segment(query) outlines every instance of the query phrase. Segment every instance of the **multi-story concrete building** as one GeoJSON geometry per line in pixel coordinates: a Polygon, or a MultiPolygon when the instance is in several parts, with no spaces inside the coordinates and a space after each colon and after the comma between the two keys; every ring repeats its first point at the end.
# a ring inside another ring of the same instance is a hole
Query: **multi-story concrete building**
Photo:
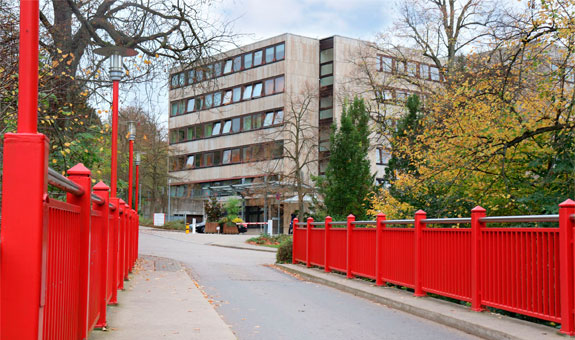
{"type": "MultiPolygon", "coordinates": [[[[403,108],[402,102],[409,94],[422,92],[420,84],[439,80],[439,71],[412,52],[409,57],[383,53],[368,42],[336,36],[320,40],[289,34],[284,34],[217,55],[210,60],[189,67],[172,70],[170,80],[170,144],[172,156],[170,160],[172,203],[171,213],[201,219],[203,214],[203,201],[211,195],[225,196],[241,196],[244,200],[244,219],[249,222],[263,221],[280,213],[284,230],[288,229],[290,214],[296,209],[293,190],[286,179],[293,175],[293,155],[296,145],[293,139],[294,119],[299,119],[312,133],[314,142],[303,145],[299,152],[310,156],[311,162],[300,172],[305,182],[310,183],[310,176],[324,173],[329,157],[329,137],[331,125],[339,120],[344,102],[356,95],[363,97],[375,107],[374,111],[381,115],[383,105],[392,119],[403,108]]],[[[383,141],[374,133],[373,151],[370,156],[377,179],[382,178],[388,157],[383,141]]]]}

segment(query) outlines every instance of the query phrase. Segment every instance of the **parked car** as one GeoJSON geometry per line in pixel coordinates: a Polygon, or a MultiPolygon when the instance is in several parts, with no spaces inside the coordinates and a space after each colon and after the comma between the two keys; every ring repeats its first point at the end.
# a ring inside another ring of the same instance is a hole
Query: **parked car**
{"type": "MultiPolygon", "coordinates": [[[[205,222],[198,222],[200,223],[196,223],[196,232],[199,233],[204,233],[205,227],[205,222]]],[[[190,223],[190,230],[193,226],[192,223],[191,225],[190,223]]]]}

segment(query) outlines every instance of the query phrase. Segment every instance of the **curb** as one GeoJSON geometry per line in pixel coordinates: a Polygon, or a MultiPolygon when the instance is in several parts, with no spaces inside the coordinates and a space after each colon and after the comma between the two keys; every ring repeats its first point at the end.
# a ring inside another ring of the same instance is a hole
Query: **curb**
{"type": "Polygon", "coordinates": [[[413,315],[489,340],[502,340],[563,339],[571,339],[557,333],[556,329],[488,312],[478,313],[459,305],[445,301],[431,298],[417,298],[406,292],[398,289],[377,287],[367,282],[359,280],[350,280],[339,274],[321,272],[316,269],[312,269],[291,264],[277,264],[275,265],[290,273],[299,275],[304,279],[312,282],[328,286],[413,315]]]}
{"type": "Polygon", "coordinates": [[[259,251],[264,252],[268,252],[277,253],[277,249],[273,248],[261,247],[261,249],[244,246],[234,245],[228,245],[222,244],[212,243],[208,245],[226,248],[238,249],[245,250],[259,251]]]}

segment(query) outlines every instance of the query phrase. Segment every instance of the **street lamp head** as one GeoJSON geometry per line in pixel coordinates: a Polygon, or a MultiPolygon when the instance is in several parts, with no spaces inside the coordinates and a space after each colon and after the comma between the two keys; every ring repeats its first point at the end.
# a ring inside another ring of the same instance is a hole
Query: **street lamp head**
{"type": "Polygon", "coordinates": [[[128,57],[137,55],[137,52],[133,49],[125,47],[119,46],[106,46],[94,50],[94,53],[111,58],[110,59],[110,77],[112,81],[117,81],[121,80],[123,74],[122,69],[122,57],[128,57]]]}
{"type": "Polygon", "coordinates": [[[141,161],[141,152],[137,151],[136,150],[135,157],[135,165],[138,166],[140,165],[141,161]]]}
{"type": "Polygon", "coordinates": [[[136,126],[134,121],[128,121],[128,131],[129,135],[128,138],[130,141],[134,141],[136,137],[136,126]]]}

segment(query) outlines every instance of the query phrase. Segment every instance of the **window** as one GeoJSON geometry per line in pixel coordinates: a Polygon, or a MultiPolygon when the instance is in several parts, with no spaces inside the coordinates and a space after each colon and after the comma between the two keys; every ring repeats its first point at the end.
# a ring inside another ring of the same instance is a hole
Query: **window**
{"type": "Polygon", "coordinates": [[[220,165],[221,163],[221,158],[222,154],[221,151],[214,151],[213,160],[213,165],[220,165]]]}
{"type": "Polygon", "coordinates": [[[201,154],[196,154],[195,157],[195,167],[198,168],[202,166],[202,159],[201,154]]]}
{"type": "Polygon", "coordinates": [[[320,63],[324,63],[333,61],[333,48],[329,48],[331,49],[328,49],[320,51],[320,63]]]}
{"type": "Polygon", "coordinates": [[[329,63],[329,64],[322,65],[320,69],[320,76],[329,75],[333,74],[333,63],[329,63]]]}
{"type": "Polygon", "coordinates": [[[274,61],[274,47],[267,47],[265,51],[265,59],[266,63],[270,63],[274,61]]]}
{"type": "Polygon", "coordinates": [[[258,66],[262,64],[263,51],[261,49],[260,51],[256,51],[254,54],[254,60],[253,62],[254,66],[258,66]]]}
{"type": "Polygon", "coordinates": [[[241,160],[241,156],[240,149],[238,148],[231,150],[231,162],[234,163],[239,163],[241,160]]]}
{"type": "Polygon", "coordinates": [[[274,92],[274,81],[273,79],[269,79],[265,81],[265,94],[268,95],[273,94],[274,92]]]}
{"type": "Polygon", "coordinates": [[[244,55],[244,68],[247,69],[252,67],[253,55],[252,53],[247,53],[249,54],[244,55]]]}
{"type": "Polygon", "coordinates": [[[254,129],[258,129],[262,127],[262,114],[254,114],[252,120],[253,118],[253,127],[254,129]]]}
{"type": "Polygon", "coordinates": [[[171,116],[175,116],[178,115],[178,108],[179,106],[177,102],[173,102],[171,106],[171,116]]]}
{"type": "Polygon", "coordinates": [[[198,69],[196,72],[196,81],[199,82],[203,81],[204,79],[204,70],[202,69],[198,69]]]}
{"type": "Polygon", "coordinates": [[[224,134],[226,134],[230,132],[232,124],[232,121],[230,120],[226,120],[224,123],[223,129],[222,132],[224,134]]]}
{"type": "Polygon", "coordinates": [[[285,45],[283,44],[281,44],[276,46],[276,60],[283,60],[285,56],[285,45]]]}
{"type": "Polygon", "coordinates": [[[254,85],[252,97],[255,98],[260,97],[262,92],[262,83],[258,83],[254,85]]]}
{"type": "Polygon", "coordinates": [[[320,86],[326,86],[333,85],[333,76],[328,76],[320,79],[320,86]]]}
{"type": "Polygon", "coordinates": [[[195,78],[195,69],[194,71],[193,69],[188,71],[188,84],[192,84],[194,82],[195,78]]]}
{"type": "Polygon", "coordinates": [[[194,136],[196,138],[202,138],[203,136],[203,130],[201,125],[196,125],[194,129],[195,129],[194,136]]]}
{"type": "Polygon", "coordinates": [[[281,110],[280,110],[276,112],[275,117],[273,124],[281,124],[283,121],[283,113],[285,113],[281,110]]]}
{"type": "Polygon", "coordinates": [[[178,114],[184,114],[185,112],[186,107],[184,106],[186,106],[186,102],[183,100],[182,100],[178,102],[179,106],[178,110],[178,114]]]}
{"type": "Polygon", "coordinates": [[[230,164],[231,158],[231,150],[224,150],[222,156],[222,164],[230,164]]]}
{"type": "Polygon", "coordinates": [[[383,151],[379,148],[377,148],[376,151],[376,164],[380,164],[384,163],[382,162],[382,158],[381,151],[383,151]]]}
{"type": "Polygon", "coordinates": [[[228,73],[232,72],[232,60],[230,59],[231,60],[226,60],[225,63],[224,70],[224,74],[228,74],[228,73]]]}
{"type": "Polygon", "coordinates": [[[178,142],[184,141],[185,139],[185,130],[178,130],[178,142]]]}
{"type": "Polygon", "coordinates": [[[223,103],[221,104],[225,105],[230,103],[232,98],[232,92],[233,91],[230,90],[226,91],[223,99],[223,103]]]}
{"type": "Polygon", "coordinates": [[[320,117],[318,118],[322,119],[326,119],[333,118],[333,109],[329,108],[330,109],[326,109],[320,110],[319,115],[320,117]]]}
{"type": "Polygon", "coordinates": [[[172,88],[173,88],[177,87],[178,83],[178,77],[177,75],[173,75],[171,79],[171,84],[172,88]]]}
{"type": "Polygon", "coordinates": [[[214,76],[217,77],[218,77],[222,75],[222,63],[220,62],[218,62],[214,64],[214,76]]]}
{"type": "Polygon", "coordinates": [[[184,86],[185,84],[185,73],[180,73],[179,76],[179,86],[184,86]]]}
{"type": "Polygon", "coordinates": [[[238,56],[233,59],[233,71],[236,72],[241,70],[242,62],[242,57],[240,56],[238,56]]]}
{"type": "Polygon", "coordinates": [[[240,101],[241,97],[241,87],[237,87],[233,89],[233,99],[232,97],[233,102],[237,102],[240,101]]]}
{"type": "Polygon", "coordinates": [[[271,157],[274,158],[279,158],[283,156],[283,141],[277,141],[273,143],[271,151],[271,157]]]}
{"type": "Polygon", "coordinates": [[[235,133],[240,131],[240,127],[241,119],[239,118],[235,118],[233,119],[232,120],[232,132],[234,132],[235,133]]]}
{"type": "Polygon", "coordinates": [[[209,153],[204,153],[204,161],[203,166],[208,167],[213,165],[213,152],[207,152],[209,153]]]}
{"type": "Polygon", "coordinates": [[[172,144],[177,142],[177,135],[176,131],[172,131],[174,130],[170,131],[170,143],[172,144]]]}
{"type": "Polygon", "coordinates": [[[197,98],[196,101],[196,110],[202,110],[203,106],[203,98],[197,98]]]}
{"type": "Polygon", "coordinates": [[[215,94],[214,92],[213,100],[214,104],[213,102],[214,107],[217,107],[221,105],[221,99],[222,93],[220,92],[216,92],[215,94]]]}
{"type": "Polygon", "coordinates": [[[220,134],[221,124],[221,122],[216,122],[215,124],[214,122],[213,128],[212,135],[215,136],[220,134]]]}
{"type": "Polygon", "coordinates": [[[320,100],[320,109],[324,108],[328,108],[333,107],[333,96],[329,96],[325,97],[321,97],[320,100]]]}
{"type": "Polygon", "coordinates": [[[407,97],[408,97],[408,93],[403,91],[396,91],[396,99],[399,101],[406,101],[407,97]]]}
{"type": "Polygon", "coordinates": [[[243,117],[243,131],[248,131],[252,129],[252,116],[247,116],[243,117]]]}
{"type": "Polygon", "coordinates": [[[245,87],[243,93],[243,100],[246,100],[251,99],[252,91],[252,85],[249,85],[245,87]]]}
{"type": "Polygon", "coordinates": [[[390,57],[384,56],[382,56],[380,60],[379,70],[390,73],[392,72],[392,60],[394,60],[390,57]]]}
{"type": "Polygon", "coordinates": [[[210,137],[212,136],[213,126],[213,124],[205,124],[204,127],[204,136],[205,138],[210,137]]]}
{"type": "Polygon", "coordinates": [[[195,161],[194,159],[194,155],[191,155],[187,157],[186,164],[186,169],[192,169],[194,166],[195,161]]]}
{"type": "Polygon", "coordinates": [[[213,101],[213,94],[209,94],[205,96],[205,108],[208,109],[212,107],[213,101]]]}
{"type": "Polygon", "coordinates": [[[396,69],[396,73],[399,74],[405,74],[405,62],[403,61],[397,61],[397,59],[395,63],[396,69]]]}
{"type": "Polygon", "coordinates": [[[196,138],[194,134],[195,133],[195,129],[193,127],[189,127],[188,129],[187,127],[187,140],[192,140],[196,138]]]}
{"type": "Polygon", "coordinates": [[[251,153],[251,147],[246,147],[242,148],[242,158],[243,162],[249,162],[252,160],[251,153]]]}
{"type": "Polygon", "coordinates": [[[187,105],[187,112],[192,112],[194,109],[195,104],[195,100],[194,98],[190,98],[189,100],[188,98],[187,105]]]}
{"type": "Polygon", "coordinates": [[[274,112],[268,112],[265,114],[265,118],[263,124],[264,127],[271,126],[273,122],[274,112]]]}
{"type": "Polygon", "coordinates": [[[440,77],[439,70],[437,67],[431,67],[430,65],[430,70],[431,80],[436,81],[440,81],[440,77]]]}
{"type": "Polygon", "coordinates": [[[252,148],[252,160],[260,160],[265,159],[265,151],[263,145],[259,144],[260,145],[253,145],[252,148]]]}
{"type": "Polygon", "coordinates": [[[207,66],[206,69],[205,75],[206,79],[209,79],[213,77],[214,71],[214,65],[211,64],[207,66]]]}
{"type": "Polygon", "coordinates": [[[276,93],[283,92],[284,90],[284,80],[285,80],[283,76],[275,78],[275,91],[276,93]]]}
{"type": "Polygon", "coordinates": [[[423,79],[429,79],[430,75],[429,74],[429,66],[424,64],[421,64],[420,67],[420,77],[423,79]]]}
{"type": "Polygon", "coordinates": [[[417,75],[417,64],[412,62],[407,62],[407,74],[411,77],[416,77],[417,75]]]}

